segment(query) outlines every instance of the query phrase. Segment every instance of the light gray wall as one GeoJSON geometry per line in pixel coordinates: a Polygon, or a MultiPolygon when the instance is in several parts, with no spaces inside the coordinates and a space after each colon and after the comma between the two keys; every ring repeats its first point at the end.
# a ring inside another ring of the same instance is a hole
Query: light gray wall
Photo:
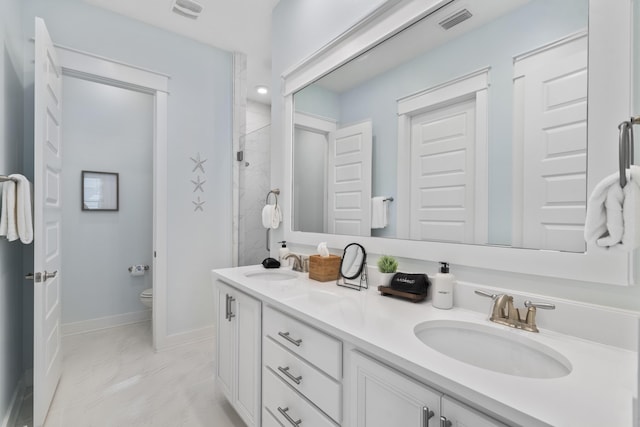
{"type": "MultiPolygon", "coordinates": [[[[22,173],[23,117],[23,104],[22,29],[20,15],[20,0],[0,0],[0,45],[2,49],[0,56],[0,174],[22,173]]],[[[23,301],[22,258],[23,244],[18,241],[8,242],[4,237],[0,237],[0,422],[4,421],[12,397],[24,369],[22,357],[22,337],[23,333],[22,308],[23,301]]]]}
{"type": "MultiPolygon", "coordinates": [[[[310,0],[280,0],[274,11],[272,19],[273,32],[272,49],[273,59],[272,82],[273,94],[281,93],[281,77],[283,73],[294,66],[354,24],[371,10],[373,5],[366,1],[354,1],[328,0],[321,2],[310,0]]],[[[638,311],[640,304],[640,286],[630,287],[604,285],[557,279],[454,266],[456,277],[461,280],[508,288],[520,291],[540,294],[638,311]]],[[[272,104],[273,131],[272,170],[272,187],[289,188],[282,175],[284,155],[283,138],[285,130],[283,126],[283,97],[274,96],[272,104]]],[[[428,262],[408,260],[400,260],[401,267],[409,271],[423,271],[431,274],[436,272],[438,259],[428,262]]],[[[292,252],[298,249],[313,253],[314,248],[302,247],[290,244],[292,252]]],[[[274,244],[272,248],[272,256],[278,248],[274,244]]],[[[636,54],[640,47],[636,44],[636,54]]]]}
{"type": "Polygon", "coordinates": [[[153,99],[151,95],[71,77],[63,76],[63,138],[64,144],[63,171],[62,252],[64,256],[64,285],[62,289],[62,324],[147,310],[139,300],[139,292],[152,286],[151,272],[141,277],[132,277],[126,267],[135,264],[152,264],[153,119],[153,99]],[[99,212],[81,211],[81,170],[111,172],[119,173],[119,212],[99,212]]]}
{"type": "MultiPolygon", "coordinates": [[[[232,54],[90,5],[80,0],[25,0],[24,4],[25,52],[30,53],[33,48],[27,38],[32,37],[34,15],[44,18],[53,39],[57,43],[170,75],[168,109],[168,309],[168,334],[177,334],[211,326],[214,320],[213,309],[213,296],[210,284],[210,269],[231,266],[231,223],[232,54]],[[197,154],[208,160],[205,164],[204,212],[194,212],[193,162],[189,159],[197,154]]],[[[32,78],[31,56],[27,55],[25,62],[26,77],[32,78]]],[[[32,83],[28,82],[27,103],[32,98],[32,83]]],[[[33,154],[27,151],[27,158],[33,154]]]]}

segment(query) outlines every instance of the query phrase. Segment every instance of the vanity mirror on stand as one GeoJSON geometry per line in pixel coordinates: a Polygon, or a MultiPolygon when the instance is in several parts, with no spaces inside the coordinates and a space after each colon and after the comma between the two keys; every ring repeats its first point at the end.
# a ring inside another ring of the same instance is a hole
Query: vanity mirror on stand
{"type": "Polygon", "coordinates": [[[590,282],[629,285],[636,281],[632,254],[605,251],[584,242],[585,203],[597,183],[617,169],[618,123],[630,115],[631,47],[630,1],[567,0],[560,2],[537,0],[409,0],[386,2],[305,61],[283,74],[285,158],[284,182],[291,182],[285,201],[285,240],[310,246],[321,240],[338,249],[357,239],[372,253],[432,261],[444,258],[462,266],[590,282]],[[374,213],[374,199],[394,200],[374,213]]]}
{"type": "Polygon", "coordinates": [[[349,243],[344,249],[340,265],[339,274],[336,284],[339,286],[345,287],[357,290],[368,289],[367,262],[367,257],[366,252],[363,246],[357,243],[349,243]],[[353,280],[358,280],[355,282],[349,282],[353,280]]]}

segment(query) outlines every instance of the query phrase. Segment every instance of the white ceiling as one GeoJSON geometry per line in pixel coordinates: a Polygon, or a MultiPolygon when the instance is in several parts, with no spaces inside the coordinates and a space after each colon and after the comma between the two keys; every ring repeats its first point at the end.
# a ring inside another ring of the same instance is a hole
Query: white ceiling
{"type": "Polygon", "coordinates": [[[259,85],[270,86],[271,74],[271,12],[279,0],[195,0],[203,6],[203,11],[197,20],[186,18],[172,12],[172,0],[83,0],[88,3],[179,34],[225,50],[247,53],[247,81],[248,97],[253,100],[270,104],[270,95],[258,95],[255,91],[255,86],[259,85]]]}

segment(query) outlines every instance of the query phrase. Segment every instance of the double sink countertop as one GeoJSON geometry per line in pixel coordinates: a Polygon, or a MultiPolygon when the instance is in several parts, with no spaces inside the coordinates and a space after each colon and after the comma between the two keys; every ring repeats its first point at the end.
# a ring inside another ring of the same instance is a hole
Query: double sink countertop
{"type": "Polygon", "coordinates": [[[433,309],[429,299],[419,304],[380,295],[372,282],[369,289],[358,291],[337,286],[334,282],[319,282],[308,279],[308,274],[281,269],[276,280],[267,279],[261,273],[266,270],[259,265],[213,270],[213,276],[277,309],[357,347],[421,381],[490,415],[524,426],[633,426],[634,409],[638,375],[638,360],[636,352],[542,329],[536,334],[489,322],[486,314],[455,307],[450,310],[433,309]],[[470,365],[445,355],[426,345],[415,336],[414,327],[426,321],[461,321],[493,328],[500,334],[519,340],[525,338],[555,350],[571,363],[572,369],[568,375],[557,378],[529,378],[500,373],[470,365]]]}

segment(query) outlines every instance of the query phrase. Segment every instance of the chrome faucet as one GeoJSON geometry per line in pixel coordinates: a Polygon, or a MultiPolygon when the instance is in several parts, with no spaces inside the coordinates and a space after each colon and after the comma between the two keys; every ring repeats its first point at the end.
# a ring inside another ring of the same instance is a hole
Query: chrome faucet
{"type": "Polygon", "coordinates": [[[294,263],[292,269],[295,271],[299,272],[303,272],[303,262],[300,256],[296,254],[292,253],[289,253],[282,257],[283,260],[288,260],[286,259],[292,258],[294,259],[294,263]]]}
{"type": "Polygon", "coordinates": [[[536,313],[538,308],[543,309],[555,309],[555,305],[550,303],[535,303],[528,300],[524,304],[527,309],[523,321],[520,309],[514,307],[512,296],[504,294],[497,295],[488,293],[477,289],[475,293],[481,296],[492,298],[494,303],[489,320],[496,323],[531,332],[539,332],[536,323],[536,313]]]}

